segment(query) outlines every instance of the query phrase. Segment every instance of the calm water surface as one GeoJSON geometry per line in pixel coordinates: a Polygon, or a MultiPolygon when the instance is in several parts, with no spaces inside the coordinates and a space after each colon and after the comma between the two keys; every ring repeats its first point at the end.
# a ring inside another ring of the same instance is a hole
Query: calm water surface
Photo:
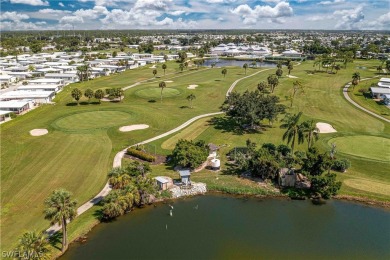
{"type": "MultiPolygon", "coordinates": [[[[247,63],[249,67],[251,65],[252,61],[239,60],[235,60],[215,59],[205,59],[205,64],[204,62],[203,66],[211,66],[212,63],[215,63],[217,68],[218,67],[233,66],[243,67],[244,64],[247,63]]],[[[276,65],[275,63],[265,62],[257,62],[257,67],[261,67],[268,68],[276,67],[276,65]]]]}
{"type": "Polygon", "coordinates": [[[262,200],[253,198],[243,199],[220,195],[208,195],[173,202],[173,216],[169,217],[169,206],[164,204],[137,210],[112,222],[98,225],[88,236],[88,242],[83,244],[75,243],[71,245],[69,251],[60,259],[229,259],[390,259],[390,211],[342,201],[333,201],[321,206],[314,206],[308,201],[291,201],[271,199],[262,200]]]}

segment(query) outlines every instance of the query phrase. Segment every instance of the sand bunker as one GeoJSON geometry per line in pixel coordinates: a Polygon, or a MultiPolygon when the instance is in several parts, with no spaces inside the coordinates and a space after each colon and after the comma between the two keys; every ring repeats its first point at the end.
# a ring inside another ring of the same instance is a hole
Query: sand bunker
{"type": "Polygon", "coordinates": [[[139,124],[137,125],[133,125],[123,126],[119,128],[119,131],[123,132],[127,132],[135,130],[140,130],[144,129],[149,128],[149,125],[143,124],[139,124]]]}
{"type": "Polygon", "coordinates": [[[40,136],[48,134],[48,130],[46,129],[34,129],[30,131],[30,135],[35,136],[40,136]]]}
{"type": "Polygon", "coordinates": [[[298,78],[298,77],[291,75],[287,75],[287,77],[292,78],[298,78]]]}
{"type": "Polygon", "coordinates": [[[318,122],[317,124],[316,122],[316,126],[319,130],[319,133],[332,133],[337,132],[336,129],[334,129],[331,125],[326,123],[318,122]]]}
{"type": "Polygon", "coordinates": [[[168,80],[164,82],[168,83],[172,83],[174,81],[168,80]]]}
{"type": "Polygon", "coordinates": [[[156,65],[154,65],[148,68],[155,69],[156,67],[156,65]]]}
{"type": "Polygon", "coordinates": [[[194,89],[198,87],[198,85],[190,85],[186,88],[190,89],[194,89]]]}

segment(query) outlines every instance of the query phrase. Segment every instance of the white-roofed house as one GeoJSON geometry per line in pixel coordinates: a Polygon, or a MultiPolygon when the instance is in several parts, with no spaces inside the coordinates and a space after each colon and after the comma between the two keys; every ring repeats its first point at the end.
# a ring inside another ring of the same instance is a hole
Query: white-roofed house
{"type": "Polygon", "coordinates": [[[27,83],[32,84],[37,84],[50,85],[54,84],[55,85],[59,85],[64,86],[64,80],[62,79],[54,79],[42,78],[44,79],[39,79],[31,80],[27,83]]]}
{"type": "Polygon", "coordinates": [[[34,84],[30,85],[23,85],[19,87],[18,86],[18,90],[31,91],[44,91],[59,92],[62,88],[62,86],[60,85],[50,84],[52,85],[38,84],[34,84]]]}
{"type": "Polygon", "coordinates": [[[15,114],[19,114],[30,109],[30,105],[29,101],[23,100],[11,100],[9,101],[1,101],[0,104],[0,109],[1,111],[5,111],[14,112],[15,114]]]}
{"type": "Polygon", "coordinates": [[[59,79],[63,80],[65,84],[69,84],[71,83],[78,82],[79,80],[79,78],[76,73],[47,73],[46,75],[45,73],[45,78],[48,79],[59,79]]]}
{"type": "MultiPolygon", "coordinates": [[[[33,102],[38,103],[51,103],[55,95],[55,92],[47,91],[24,91],[18,90],[16,91],[12,91],[4,93],[0,95],[0,100],[8,101],[11,100],[33,100],[33,102]]],[[[4,101],[0,102],[0,103],[4,103],[2,102],[4,101]]]]}

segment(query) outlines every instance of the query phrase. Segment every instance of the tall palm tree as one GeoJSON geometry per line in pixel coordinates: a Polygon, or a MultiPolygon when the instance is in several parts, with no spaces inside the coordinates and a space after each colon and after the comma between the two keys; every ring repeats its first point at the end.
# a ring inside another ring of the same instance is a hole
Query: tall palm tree
{"type": "Polygon", "coordinates": [[[243,67],[245,71],[245,75],[246,75],[247,67],[248,69],[248,64],[246,62],[243,66],[243,67]]]}
{"type": "Polygon", "coordinates": [[[279,82],[278,77],[274,74],[270,74],[272,75],[269,75],[267,79],[268,83],[269,84],[271,88],[271,92],[273,93],[275,88],[278,86],[279,82]]]}
{"type": "Polygon", "coordinates": [[[319,130],[314,122],[314,120],[309,120],[307,121],[306,121],[301,124],[303,129],[303,131],[307,140],[308,146],[308,150],[313,145],[314,141],[318,140],[319,138],[319,130]]]}
{"type": "Polygon", "coordinates": [[[302,116],[302,112],[297,113],[299,114],[295,114],[293,115],[287,114],[283,120],[282,119],[283,124],[279,128],[287,129],[285,133],[283,135],[283,140],[284,142],[287,138],[287,144],[291,144],[292,153],[294,152],[295,142],[298,137],[298,144],[302,143],[304,142],[304,138],[303,129],[301,125],[299,125],[299,121],[301,116],[302,116]]]}
{"type": "Polygon", "coordinates": [[[193,108],[192,103],[193,100],[197,98],[196,97],[194,94],[189,94],[191,95],[187,96],[187,100],[189,100],[190,104],[190,108],[193,108]]]}
{"type": "Polygon", "coordinates": [[[221,73],[222,73],[224,77],[225,77],[227,73],[227,69],[225,68],[224,68],[221,73]]]}
{"type": "Polygon", "coordinates": [[[352,76],[353,81],[354,80],[357,80],[359,83],[360,79],[360,73],[358,72],[354,72],[352,76]]]}
{"type": "Polygon", "coordinates": [[[157,71],[155,68],[152,72],[154,76],[155,77],[156,77],[157,71]]]}
{"type": "Polygon", "coordinates": [[[32,231],[34,232],[27,232],[22,235],[19,239],[19,243],[15,251],[19,252],[20,256],[24,256],[23,260],[24,259],[49,259],[50,256],[49,251],[50,251],[49,247],[49,243],[46,235],[41,232],[36,232],[32,231]]]}
{"type": "Polygon", "coordinates": [[[183,63],[180,63],[179,65],[179,69],[180,69],[182,73],[184,68],[185,67],[183,63]]]}
{"type": "Polygon", "coordinates": [[[264,81],[263,81],[259,83],[257,87],[258,90],[262,93],[264,93],[267,87],[267,83],[264,81]]]}
{"type": "Polygon", "coordinates": [[[167,68],[167,66],[168,65],[164,64],[163,63],[162,68],[164,70],[164,74],[165,76],[165,72],[167,68]]]}
{"type": "Polygon", "coordinates": [[[62,228],[62,236],[63,234],[62,243],[62,253],[66,250],[68,246],[67,239],[67,221],[71,221],[75,218],[77,214],[76,201],[71,199],[71,193],[64,189],[60,189],[54,191],[45,201],[45,211],[44,209],[45,219],[50,220],[52,225],[55,224],[59,224],[62,228]]]}
{"type": "Polygon", "coordinates": [[[77,102],[77,104],[82,96],[82,92],[77,88],[76,88],[72,90],[71,95],[77,102]]]}
{"type": "Polygon", "coordinates": [[[292,69],[293,71],[293,64],[290,62],[287,67],[288,69],[288,74],[289,76],[292,69]]]}
{"type": "Polygon", "coordinates": [[[337,73],[341,68],[342,67],[338,64],[337,63],[334,67],[335,71],[336,69],[336,75],[337,73]]]}
{"type": "Polygon", "coordinates": [[[163,89],[166,88],[166,84],[164,81],[159,83],[159,88],[161,88],[161,94],[160,99],[161,97],[161,101],[162,103],[163,93],[163,89]]]}

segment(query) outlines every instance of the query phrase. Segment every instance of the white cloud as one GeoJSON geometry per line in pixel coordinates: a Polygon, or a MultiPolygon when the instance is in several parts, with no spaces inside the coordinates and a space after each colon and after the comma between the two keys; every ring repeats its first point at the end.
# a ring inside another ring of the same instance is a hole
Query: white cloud
{"type": "Polygon", "coordinates": [[[46,14],[52,14],[57,16],[59,15],[63,15],[71,13],[71,11],[63,10],[59,10],[48,8],[44,8],[46,9],[41,9],[40,8],[39,13],[46,14]]]}
{"type": "Polygon", "coordinates": [[[231,3],[236,2],[236,0],[206,0],[207,3],[231,3]]]}
{"type": "Polygon", "coordinates": [[[108,14],[109,12],[106,7],[102,6],[96,6],[92,9],[80,9],[74,12],[73,15],[80,17],[92,19],[95,19],[102,15],[108,14]]]}
{"type": "Polygon", "coordinates": [[[175,11],[170,11],[169,14],[174,16],[178,16],[186,12],[181,10],[177,10],[175,11]]]}
{"type": "MultiPolygon", "coordinates": [[[[244,24],[248,25],[252,25],[257,23],[259,19],[266,18],[272,18],[274,19],[284,17],[288,17],[293,15],[293,10],[291,6],[286,2],[284,1],[279,3],[273,7],[267,5],[265,6],[256,5],[253,9],[247,4],[241,5],[232,10],[231,9],[231,13],[238,15],[240,15],[242,19],[244,24]]],[[[280,23],[281,19],[277,20],[273,20],[280,23]]]]}
{"type": "Polygon", "coordinates": [[[335,0],[331,1],[322,1],[318,4],[324,5],[327,5],[340,4],[345,2],[345,0],[335,0]]]}
{"type": "Polygon", "coordinates": [[[80,23],[84,23],[84,21],[82,17],[76,16],[66,16],[62,17],[59,21],[59,23],[64,24],[71,24],[80,23]]]}
{"type": "Polygon", "coordinates": [[[61,2],[59,2],[58,5],[62,7],[66,6],[61,2]]]}
{"type": "Polygon", "coordinates": [[[167,10],[168,8],[168,3],[172,2],[172,0],[137,0],[137,1],[134,6],[134,9],[140,9],[157,10],[167,10]]]}
{"type": "Polygon", "coordinates": [[[339,20],[335,27],[337,29],[348,29],[346,30],[355,29],[360,29],[359,27],[359,23],[363,21],[365,17],[362,6],[359,6],[354,9],[350,9],[338,10],[333,13],[335,17],[339,20]]]}
{"type": "Polygon", "coordinates": [[[23,4],[35,6],[48,6],[49,4],[49,2],[48,1],[36,0],[10,0],[10,3],[15,4],[23,4]]]}
{"type": "Polygon", "coordinates": [[[29,16],[25,14],[14,12],[5,12],[1,14],[0,19],[1,20],[10,20],[16,22],[20,22],[18,21],[29,19],[29,16]]]}

